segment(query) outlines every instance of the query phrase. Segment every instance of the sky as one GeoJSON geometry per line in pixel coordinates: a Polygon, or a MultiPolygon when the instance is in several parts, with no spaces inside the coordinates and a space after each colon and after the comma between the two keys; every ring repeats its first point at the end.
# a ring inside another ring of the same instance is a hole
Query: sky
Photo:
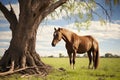
{"type": "MultiPolygon", "coordinates": [[[[112,7],[113,12],[111,18],[111,23],[107,23],[107,25],[101,25],[101,23],[99,21],[97,16],[93,14],[94,18],[95,19],[91,21],[91,25],[90,25],[87,30],[86,27],[82,26],[80,31],[79,32],[77,28],[74,24],[74,17],[70,20],[66,20],[64,19],[65,15],[64,15],[59,18],[58,18],[55,20],[48,19],[48,21],[46,22],[42,21],[44,22],[40,24],[38,29],[37,34],[36,48],[37,54],[38,52],[40,56],[51,56],[51,55],[55,56],[59,56],[59,53],[63,53],[62,54],[67,56],[67,52],[65,48],[65,42],[63,40],[59,42],[56,46],[57,47],[52,47],[51,44],[53,37],[54,27],[58,28],[59,27],[65,28],[70,30],[78,34],[79,35],[91,35],[99,42],[100,50],[100,55],[102,56],[106,54],[104,53],[112,53],[113,55],[118,54],[116,55],[120,55],[120,5],[119,5],[117,6],[112,7]]],[[[0,55],[3,55],[5,50],[9,47],[10,42],[11,38],[11,32],[9,28],[9,24],[5,18],[4,17],[1,11],[0,13],[0,55]]],[[[9,1],[13,1],[12,4],[13,7],[18,18],[19,12],[18,6],[19,8],[19,6],[17,2],[18,1],[12,0],[9,1]]],[[[103,14],[104,14],[102,10],[100,7],[97,7],[96,10],[98,13],[103,14]]],[[[5,2],[3,2],[9,9],[9,6],[7,2],[7,0],[2,0],[5,2]]],[[[109,9],[109,7],[104,4],[101,4],[107,9],[109,9]]],[[[101,3],[102,3],[102,0],[96,0],[101,3]]],[[[105,17],[104,15],[102,16],[105,17]]]]}

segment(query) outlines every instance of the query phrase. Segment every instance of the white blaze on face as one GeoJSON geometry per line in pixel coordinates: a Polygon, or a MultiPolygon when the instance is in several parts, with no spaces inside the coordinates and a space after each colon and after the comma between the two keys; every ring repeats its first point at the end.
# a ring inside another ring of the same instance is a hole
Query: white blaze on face
{"type": "Polygon", "coordinates": [[[57,34],[55,31],[54,36],[54,37],[58,35],[57,34]]]}

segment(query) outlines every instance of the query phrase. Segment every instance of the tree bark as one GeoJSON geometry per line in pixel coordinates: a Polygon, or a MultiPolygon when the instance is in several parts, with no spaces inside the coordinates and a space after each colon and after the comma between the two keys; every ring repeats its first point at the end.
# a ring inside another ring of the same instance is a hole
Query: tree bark
{"type": "Polygon", "coordinates": [[[40,74],[42,72],[46,74],[49,67],[41,61],[40,57],[37,53],[35,49],[36,41],[36,36],[38,27],[41,22],[46,16],[52,12],[58,7],[65,3],[68,0],[60,0],[54,3],[52,2],[51,4],[51,0],[18,0],[20,7],[19,6],[20,10],[19,19],[17,20],[16,16],[13,9],[11,5],[10,4],[11,10],[9,11],[0,1],[0,9],[10,24],[10,28],[12,32],[12,39],[11,39],[9,48],[6,50],[3,56],[0,61],[0,69],[1,73],[0,74],[1,76],[4,75],[10,74],[18,71],[22,73],[33,74],[40,74]]]}

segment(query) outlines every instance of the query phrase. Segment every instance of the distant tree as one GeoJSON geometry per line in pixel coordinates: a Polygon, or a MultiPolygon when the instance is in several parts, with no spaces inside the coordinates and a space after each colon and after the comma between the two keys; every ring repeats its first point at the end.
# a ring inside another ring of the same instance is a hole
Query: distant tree
{"type": "Polygon", "coordinates": [[[105,56],[106,58],[110,57],[108,58],[113,57],[112,53],[106,53],[105,56]]]}
{"type": "Polygon", "coordinates": [[[65,56],[61,54],[63,53],[59,53],[59,58],[61,58],[65,56]]]}
{"type": "Polygon", "coordinates": [[[120,58],[120,56],[116,54],[115,53],[114,58],[120,58]]]}

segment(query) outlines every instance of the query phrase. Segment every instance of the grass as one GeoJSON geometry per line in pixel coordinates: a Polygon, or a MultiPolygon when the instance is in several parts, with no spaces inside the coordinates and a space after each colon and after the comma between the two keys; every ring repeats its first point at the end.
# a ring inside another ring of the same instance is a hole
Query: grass
{"type": "Polygon", "coordinates": [[[76,58],[76,65],[74,70],[70,68],[69,63],[69,59],[67,58],[42,58],[42,60],[43,62],[52,66],[57,70],[52,71],[48,76],[44,77],[40,78],[42,77],[37,76],[31,77],[21,78],[20,75],[17,74],[7,77],[8,76],[4,77],[0,77],[0,80],[120,80],[120,58],[102,58],[100,59],[100,63],[98,68],[97,70],[93,70],[87,69],[88,63],[88,58],[76,58]],[[61,67],[63,68],[67,71],[60,71],[57,69],[61,67]]]}
{"type": "Polygon", "coordinates": [[[88,63],[88,59],[86,58],[77,58],[76,61],[76,68],[75,70],[71,69],[69,65],[69,61],[68,58],[42,58],[42,60],[46,63],[51,65],[55,67],[54,68],[58,69],[58,68],[62,67],[67,71],[63,72],[54,71],[44,79],[49,80],[119,80],[120,78],[120,58],[102,58],[100,59],[100,63],[98,68],[97,70],[93,70],[87,69],[88,63]]]}

